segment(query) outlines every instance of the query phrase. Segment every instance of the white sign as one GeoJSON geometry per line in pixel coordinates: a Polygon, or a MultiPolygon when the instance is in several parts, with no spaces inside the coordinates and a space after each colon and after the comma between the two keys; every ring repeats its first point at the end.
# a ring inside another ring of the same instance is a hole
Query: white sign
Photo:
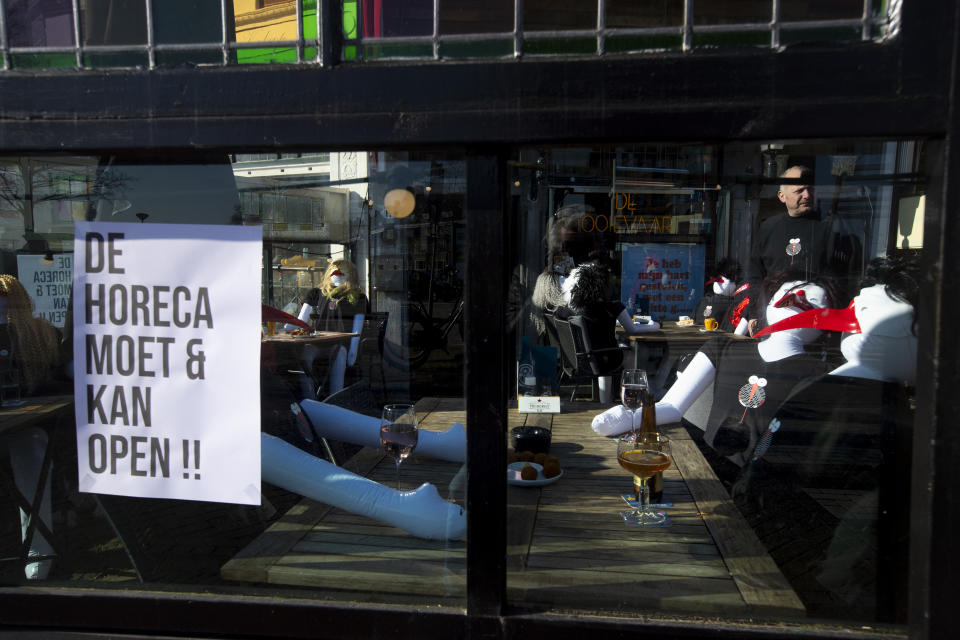
{"type": "Polygon", "coordinates": [[[74,245],[74,359],[79,485],[83,492],[249,504],[260,504],[260,419],[259,392],[261,227],[87,222],[76,223],[74,245]]]}
{"type": "Polygon", "coordinates": [[[559,396],[518,396],[518,413],[560,413],[560,400],[559,396]]]}
{"type": "Polygon", "coordinates": [[[72,275],[73,255],[69,253],[52,254],[52,260],[48,262],[43,255],[17,255],[18,279],[28,292],[34,304],[34,315],[48,321],[56,327],[64,328],[72,285],[72,275]]]}

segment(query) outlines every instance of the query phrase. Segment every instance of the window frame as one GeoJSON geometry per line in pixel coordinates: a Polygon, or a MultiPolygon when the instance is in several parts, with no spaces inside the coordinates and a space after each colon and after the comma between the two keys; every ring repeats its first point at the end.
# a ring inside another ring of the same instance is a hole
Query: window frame
{"type": "MultiPolygon", "coordinates": [[[[727,622],[548,614],[512,610],[505,600],[506,482],[498,463],[504,461],[508,369],[503,298],[510,271],[509,211],[504,186],[506,159],[514,145],[697,140],[869,137],[924,138],[940,141],[930,176],[943,178],[931,191],[925,242],[929,276],[919,316],[921,366],[918,372],[916,426],[913,463],[908,635],[918,638],[948,637],[960,620],[952,595],[960,590],[953,540],[960,531],[960,476],[954,469],[960,456],[960,435],[950,422],[960,411],[957,334],[947,330],[959,307],[946,293],[960,289],[960,252],[945,249],[960,242],[959,216],[936,213],[960,210],[960,123],[958,78],[960,11],[933,0],[904,2],[901,34],[891,42],[794,47],[781,51],[762,49],[467,63],[370,63],[313,67],[222,68],[45,72],[0,71],[0,137],[6,154],[100,152],[104,150],[209,149],[231,152],[459,147],[467,151],[467,250],[465,383],[470,444],[468,455],[468,583],[466,609],[320,602],[304,597],[231,596],[197,593],[56,588],[44,586],[0,588],[0,636],[55,628],[74,632],[307,637],[413,637],[428,633],[445,637],[574,638],[589,632],[637,633],[650,638],[782,638],[783,628],[727,622]]],[[[878,632],[809,624],[789,631],[796,638],[876,637],[878,632]]],[[[324,43],[336,43],[338,3],[325,3],[324,43]]]]}

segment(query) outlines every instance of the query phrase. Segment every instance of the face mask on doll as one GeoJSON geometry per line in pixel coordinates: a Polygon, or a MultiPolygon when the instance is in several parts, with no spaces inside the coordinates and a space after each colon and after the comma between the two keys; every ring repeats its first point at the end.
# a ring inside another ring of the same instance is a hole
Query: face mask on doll
{"type": "Polygon", "coordinates": [[[343,272],[338,269],[331,274],[330,279],[332,285],[335,288],[339,287],[347,283],[347,278],[343,272]]]}
{"type": "MultiPolygon", "coordinates": [[[[766,318],[768,326],[810,309],[823,308],[827,307],[827,298],[826,291],[818,285],[797,281],[784,283],[773,296],[766,309],[766,318]]],[[[806,328],[788,329],[804,343],[808,343],[816,339],[821,333],[819,329],[806,328]]]]}
{"type": "Polygon", "coordinates": [[[736,289],[736,284],[729,279],[723,276],[718,276],[708,281],[708,284],[712,283],[712,289],[715,295],[731,296],[736,289]]]}

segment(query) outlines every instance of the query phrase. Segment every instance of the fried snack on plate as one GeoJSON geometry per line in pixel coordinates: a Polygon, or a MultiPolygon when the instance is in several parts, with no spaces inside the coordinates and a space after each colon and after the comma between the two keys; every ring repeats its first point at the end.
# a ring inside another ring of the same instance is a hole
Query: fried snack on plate
{"type": "Polygon", "coordinates": [[[560,475],[561,469],[557,462],[547,462],[543,467],[543,474],[545,478],[551,478],[560,475]]]}

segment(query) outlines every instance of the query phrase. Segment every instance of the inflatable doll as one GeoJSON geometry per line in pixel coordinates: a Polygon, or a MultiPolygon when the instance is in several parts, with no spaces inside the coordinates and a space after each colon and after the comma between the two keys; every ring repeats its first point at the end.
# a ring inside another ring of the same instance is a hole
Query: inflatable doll
{"type": "MultiPolygon", "coordinates": [[[[735,303],[734,295],[739,288],[736,282],[739,269],[736,264],[723,259],[714,270],[714,275],[706,281],[705,285],[710,287],[710,291],[702,296],[695,310],[694,317],[695,324],[703,326],[705,319],[711,318],[717,321],[720,331],[733,332],[737,330],[740,323],[740,317],[731,313],[735,303]]],[[[746,324],[740,333],[745,333],[746,324]]]]}
{"type": "Polygon", "coordinates": [[[841,615],[902,622],[903,610],[898,610],[896,594],[905,580],[912,430],[910,391],[916,377],[917,343],[914,326],[919,268],[914,258],[900,258],[875,260],[868,268],[860,291],[847,308],[806,311],[759,331],[758,336],[813,328],[844,333],[840,347],[846,361],[826,374],[798,385],[776,414],[734,489],[734,498],[747,519],[795,536],[797,540],[822,539],[801,568],[798,587],[829,593],[841,615]],[[844,514],[825,509],[810,497],[819,490],[857,497],[844,514]]]}
{"type": "Polygon", "coordinates": [[[572,270],[580,262],[590,261],[594,242],[598,241],[598,233],[585,234],[582,230],[584,218],[594,212],[593,206],[577,204],[564,206],[558,209],[549,221],[546,235],[547,251],[547,265],[536,279],[531,300],[533,308],[530,317],[539,335],[545,336],[547,331],[544,314],[553,313],[564,304],[561,287],[572,270]]]}
{"type": "MultiPolygon", "coordinates": [[[[562,295],[565,306],[558,309],[555,314],[559,318],[582,316],[586,321],[588,341],[591,349],[617,349],[616,326],[620,325],[628,335],[637,335],[658,330],[660,326],[657,322],[634,322],[626,308],[620,301],[610,299],[608,271],[603,267],[592,262],[575,268],[563,282],[562,295]]],[[[617,350],[596,355],[601,371],[613,371],[622,366],[623,354],[617,350]]],[[[613,385],[611,376],[601,376],[598,380],[601,402],[610,402],[613,385]]]]}
{"type": "MultiPolygon", "coordinates": [[[[705,428],[704,441],[738,467],[746,462],[777,408],[799,382],[824,373],[827,367],[822,360],[807,353],[806,346],[821,335],[817,329],[797,329],[775,334],[759,342],[722,335],[713,338],[700,349],[656,406],[658,425],[679,422],[684,413],[708,387],[713,387],[713,400],[705,428]]],[[[832,285],[828,280],[798,281],[783,274],[767,281],[766,288],[770,292],[770,302],[765,307],[767,323],[771,324],[809,309],[828,307],[832,301],[832,285]]],[[[622,414],[622,407],[616,407],[595,417],[593,429],[605,435],[615,435],[630,430],[629,416],[622,414]]]]}
{"type": "MultiPolygon", "coordinates": [[[[349,260],[337,259],[330,262],[322,279],[321,286],[310,291],[297,318],[310,324],[318,331],[331,331],[361,334],[368,301],[358,283],[357,269],[349,260]]],[[[327,351],[328,357],[325,379],[328,383],[325,393],[331,394],[343,388],[346,368],[355,364],[360,338],[350,340],[349,348],[343,345],[335,345],[327,351]]],[[[323,352],[320,348],[310,347],[303,350],[303,362],[308,373],[313,371],[315,361],[323,352]]],[[[312,391],[305,397],[317,397],[312,391]]]]}
{"type": "MultiPolygon", "coordinates": [[[[466,516],[463,508],[442,498],[433,484],[425,483],[414,491],[400,492],[311,455],[275,436],[261,433],[261,460],[263,480],[287,490],[348,511],[388,523],[419,537],[431,539],[461,539],[466,532],[466,516]]],[[[420,432],[421,438],[429,432],[420,432]]]]}
{"type": "MultiPolygon", "coordinates": [[[[59,342],[56,329],[46,321],[33,317],[33,304],[22,284],[13,275],[1,274],[0,279],[0,373],[4,378],[4,384],[19,385],[23,392],[29,394],[48,384],[58,357],[59,342]]],[[[19,430],[10,436],[9,453],[14,480],[21,494],[32,500],[41,481],[42,463],[49,444],[48,434],[42,429],[34,427],[19,430]]],[[[37,515],[46,527],[53,530],[50,485],[50,473],[48,473],[37,515]]],[[[29,556],[47,556],[53,552],[53,548],[40,531],[35,529],[30,543],[29,556]]],[[[47,559],[26,564],[25,577],[29,579],[41,579],[47,577],[53,561],[47,559]]],[[[20,510],[23,540],[27,539],[30,515],[20,510]]]]}

